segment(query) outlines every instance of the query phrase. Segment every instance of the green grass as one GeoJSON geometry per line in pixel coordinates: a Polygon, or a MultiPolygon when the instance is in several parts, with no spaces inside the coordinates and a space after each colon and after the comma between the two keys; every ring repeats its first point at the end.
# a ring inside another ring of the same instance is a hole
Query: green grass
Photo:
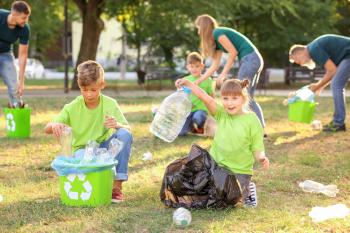
{"type": "MultiPolygon", "coordinates": [[[[192,143],[196,143],[208,149],[212,139],[190,136],[179,138],[170,144],[153,137],[148,130],[152,118],[150,110],[152,105],[161,103],[162,97],[117,98],[133,129],[134,140],[130,165],[130,179],[124,186],[126,201],[121,204],[95,208],[74,208],[60,205],[57,174],[51,169],[50,164],[61,149],[55,138],[43,134],[44,125],[72,98],[37,98],[27,99],[28,104],[32,107],[32,138],[23,140],[6,139],[4,115],[0,112],[0,193],[5,198],[0,204],[0,232],[216,232],[350,232],[350,218],[331,220],[317,224],[312,222],[308,214],[312,207],[343,203],[350,207],[350,155],[349,132],[333,134],[327,134],[312,130],[310,125],[287,122],[287,108],[282,105],[282,97],[257,97],[263,109],[267,123],[268,138],[265,142],[267,154],[270,158],[271,164],[270,170],[266,171],[257,164],[254,176],[259,196],[259,207],[255,209],[246,209],[240,206],[234,209],[216,210],[192,210],[192,223],[185,229],[175,227],[172,222],[173,209],[165,208],[159,199],[159,192],[165,167],[173,160],[186,155],[192,143]],[[339,194],[335,199],[318,194],[303,193],[297,183],[306,179],[335,184],[341,189],[339,194]],[[148,151],[153,153],[153,160],[145,162],[141,160],[143,153],[148,151]]],[[[332,118],[332,100],[328,98],[320,98],[315,118],[327,123],[332,118]]],[[[0,102],[2,107],[7,103],[3,98],[0,102]]],[[[350,123],[349,117],[346,123],[350,123]]]]}

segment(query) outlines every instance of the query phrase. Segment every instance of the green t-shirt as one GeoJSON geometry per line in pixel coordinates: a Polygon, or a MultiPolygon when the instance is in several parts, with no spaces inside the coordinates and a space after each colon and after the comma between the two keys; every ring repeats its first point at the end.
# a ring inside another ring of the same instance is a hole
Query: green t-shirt
{"type": "Polygon", "coordinates": [[[335,65],[339,65],[342,60],[346,58],[350,58],[350,38],[348,37],[330,34],[326,34],[317,38],[309,44],[307,46],[309,52],[312,58],[317,65],[324,67],[325,63],[329,59],[334,62],[335,65]]]}
{"type": "Polygon", "coordinates": [[[238,55],[238,59],[240,60],[245,56],[253,52],[253,51],[257,51],[256,47],[253,44],[249,39],[239,32],[233,29],[225,27],[218,27],[214,29],[213,34],[215,40],[216,46],[216,50],[220,50],[225,52],[226,54],[227,52],[219,42],[218,39],[221,35],[226,35],[232,44],[233,44],[237,51],[238,55]]]}
{"type": "Polygon", "coordinates": [[[217,127],[214,139],[210,150],[210,154],[219,165],[237,174],[246,174],[253,175],[254,152],[259,151],[264,151],[263,136],[263,129],[255,113],[251,112],[240,115],[232,115],[228,113],[221,104],[217,104],[217,108],[215,116],[217,123],[217,127]]]}
{"type": "MultiPolygon", "coordinates": [[[[194,112],[198,110],[202,110],[208,112],[208,110],[204,103],[196,96],[192,94],[190,94],[190,98],[192,103],[192,107],[191,112],[194,112]]],[[[211,95],[213,92],[213,88],[212,86],[213,82],[211,78],[209,76],[209,78],[205,80],[199,84],[199,87],[208,94],[211,95]]],[[[195,81],[199,78],[196,77],[191,75],[187,76],[184,78],[186,79],[193,83],[195,81]]]]}
{"type": "Polygon", "coordinates": [[[0,53],[10,52],[11,50],[11,45],[13,44],[19,39],[20,44],[22,44],[27,45],[29,40],[30,33],[30,29],[28,24],[26,24],[23,28],[19,26],[17,26],[13,29],[9,29],[7,22],[7,18],[10,13],[10,11],[2,9],[0,9],[0,53]]]}
{"type": "Polygon", "coordinates": [[[86,144],[89,140],[94,140],[100,143],[108,139],[112,135],[113,131],[105,128],[104,123],[106,115],[110,116],[114,116],[118,123],[122,124],[127,125],[128,123],[120,109],[120,108],[116,100],[109,97],[101,94],[100,99],[99,105],[94,109],[88,109],[85,104],[83,96],[79,96],[68,104],[66,104],[59,114],[59,115],[54,118],[53,122],[62,123],[66,124],[72,128],[73,141],[72,142],[74,152],[79,149],[84,148],[86,144]]]}

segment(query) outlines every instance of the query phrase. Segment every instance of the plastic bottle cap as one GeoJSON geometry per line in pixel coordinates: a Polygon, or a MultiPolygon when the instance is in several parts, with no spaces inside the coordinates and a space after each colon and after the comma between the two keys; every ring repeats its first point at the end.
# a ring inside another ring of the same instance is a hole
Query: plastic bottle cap
{"type": "Polygon", "coordinates": [[[189,94],[191,93],[191,89],[185,86],[182,87],[184,92],[188,94],[189,94]]]}

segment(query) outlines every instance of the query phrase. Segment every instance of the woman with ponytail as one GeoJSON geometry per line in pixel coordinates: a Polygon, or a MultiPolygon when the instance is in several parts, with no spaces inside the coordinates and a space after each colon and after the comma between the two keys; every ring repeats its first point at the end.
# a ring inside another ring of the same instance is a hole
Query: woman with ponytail
{"type": "Polygon", "coordinates": [[[265,127],[265,123],[262,111],[260,106],[254,99],[254,94],[259,78],[259,76],[263,68],[263,60],[258,50],[247,37],[233,29],[225,27],[219,27],[215,19],[209,15],[205,14],[197,17],[195,24],[197,28],[201,43],[201,47],[204,57],[209,57],[213,59],[212,66],[195,82],[197,85],[211,76],[217,71],[220,65],[220,60],[223,52],[228,53],[229,55],[225,65],[217,80],[218,86],[226,79],[230,69],[231,69],[237,56],[240,64],[237,78],[240,80],[247,78],[250,82],[248,89],[250,100],[249,104],[251,108],[257,115],[263,127],[265,127]]]}
{"type": "Polygon", "coordinates": [[[186,86],[191,89],[192,93],[198,97],[205,104],[209,111],[215,118],[217,123],[217,127],[213,142],[209,153],[218,165],[227,169],[234,173],[237,179],[240,184],[243,198],[243,202],[246,207],[257,207],[257,201],[256,186],[251,180],[253,170],[254,158],[262,164],[265,169],[269,168],[269,161],[264,152],[263,133],[263,129],[255,113],[251,112],[248,107],[249,97],[247,89],[249,82],[247,79],[241,80],[233,79],[225,80],[221,88],[221,104],[217,103],[214,98],[210,96],[198,86],[186,79],[180,79],[176,81],[176,87],[186,86]]]}

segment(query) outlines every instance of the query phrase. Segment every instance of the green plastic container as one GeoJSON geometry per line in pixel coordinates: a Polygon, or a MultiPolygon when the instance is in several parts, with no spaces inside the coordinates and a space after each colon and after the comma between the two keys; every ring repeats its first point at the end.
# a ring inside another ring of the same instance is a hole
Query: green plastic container
{"type": "Polygon", "coordinates": [[[289,121],[296,122],[307,123],[311,123],[311,122],[313,119],[315,108],[316,104],[314,102],[302,101],[297,101],[297,102],[290,104],[289,103],[288,117],[289,121]]]}
{"type": "Polygon", "coordinates": [[[31,109],[29,108],[4,108],[4,112],[6,124],[7,136],[10,138],[26,138],[30,137],[30,117],[31,109]]]}
{"type": "Polygon", "coordinates": [[[113,173],[112,169],[106,169],[106,170],[94,172],[83,174],[70,174],[66,176],[59,176],[60,195],[62,203],[69,206],[87,206],[92,207],[104,205],[109,205],[111,202],[112,191],[113,181],[113,173]]]}

